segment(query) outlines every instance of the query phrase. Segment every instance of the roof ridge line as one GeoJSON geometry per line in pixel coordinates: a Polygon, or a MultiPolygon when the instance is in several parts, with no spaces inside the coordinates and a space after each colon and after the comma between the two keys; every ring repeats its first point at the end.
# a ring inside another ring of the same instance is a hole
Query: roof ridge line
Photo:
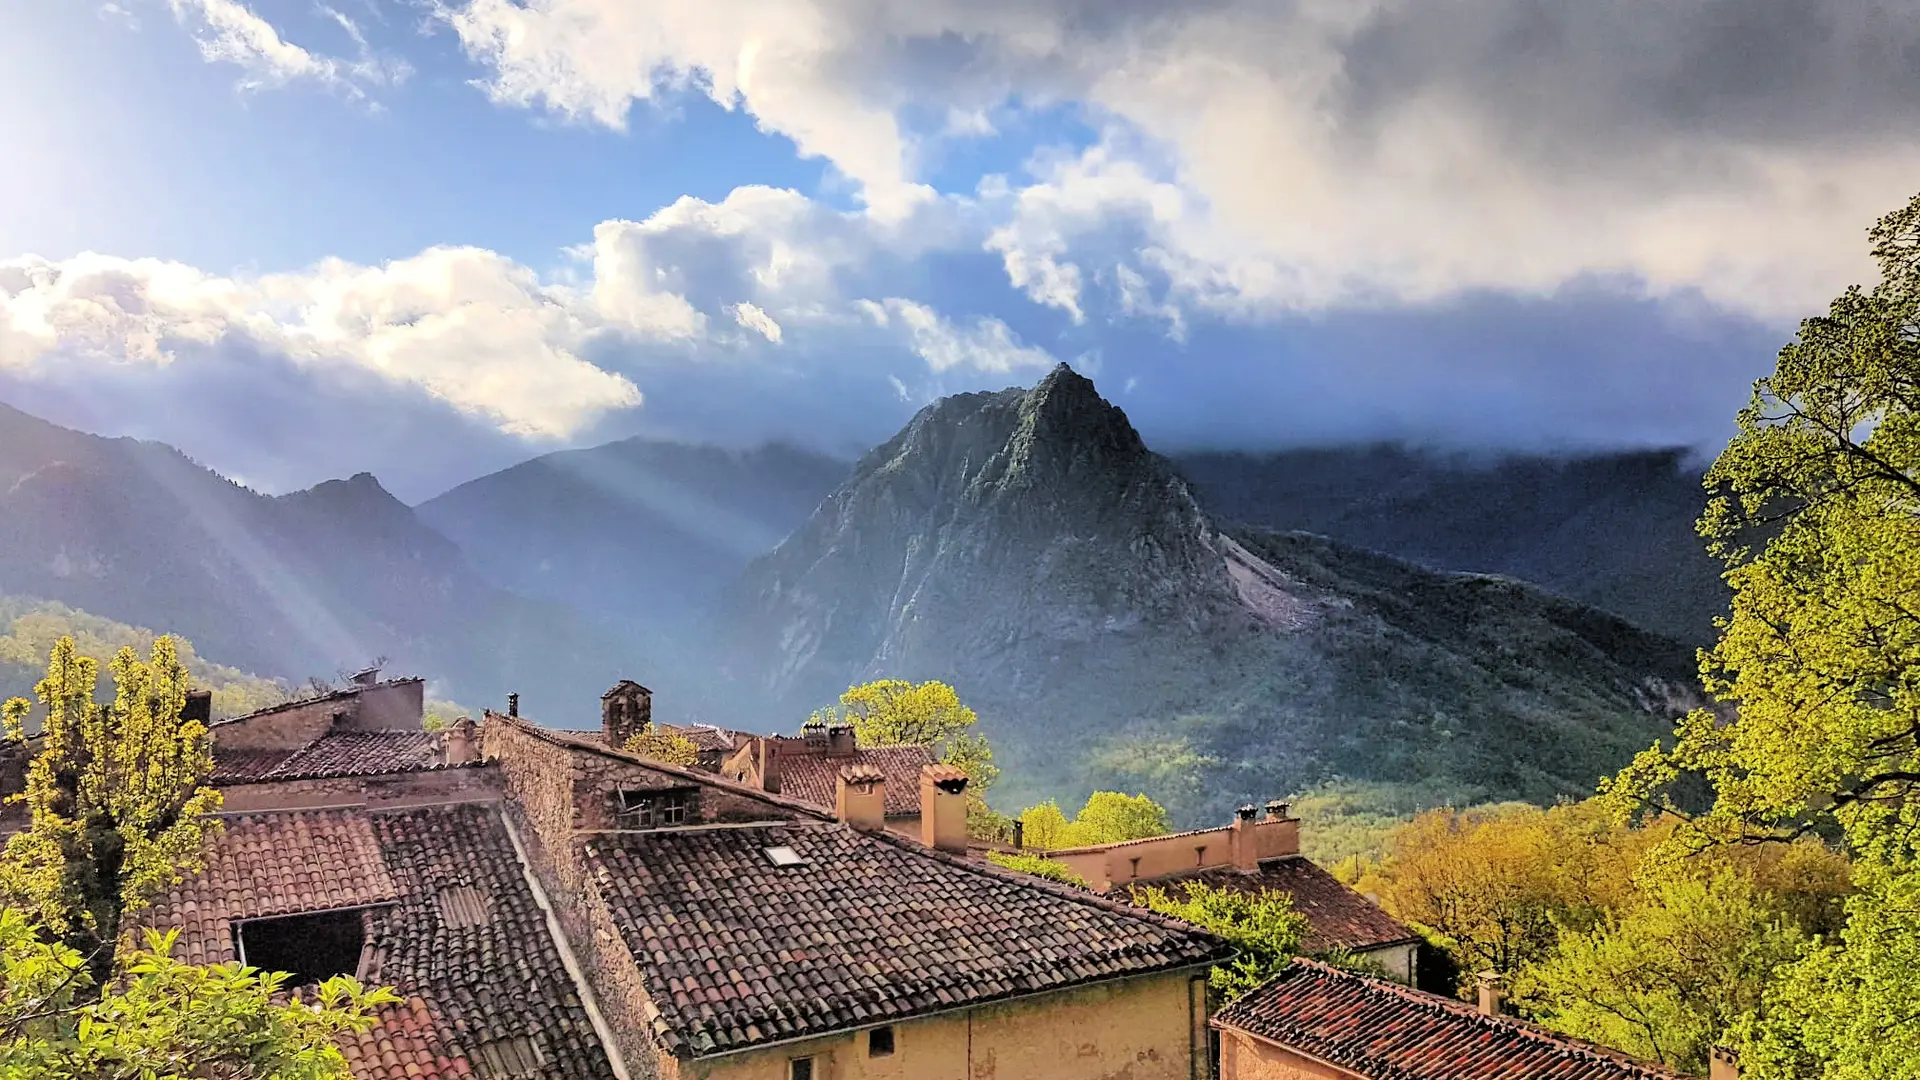
{"type": "Polygon", "coordinates": [[[802,812],[818,820],[833,821],[830,813],[810,803],[763,790],[718,774],[681,766],[636,754],[534,723],[525,717],[501,714],[487,708],[483,713],[484,722],[501,721],[524,733],[553,745],[582,750],[615,760],[624,761],[690,780],[704,786],[712,786],[746,795],[802,812]]]}

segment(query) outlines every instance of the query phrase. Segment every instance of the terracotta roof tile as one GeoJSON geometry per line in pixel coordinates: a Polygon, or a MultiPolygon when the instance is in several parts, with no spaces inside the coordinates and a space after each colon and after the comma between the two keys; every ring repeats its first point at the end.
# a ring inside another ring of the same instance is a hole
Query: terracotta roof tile
{"type": "Polygon", "coordinates": [[[331,732],[296,750],[224,750],[215,745],[214,783],[223,784],[381,775],[454,767],[442,763],[442,740],[438,734],[422,731],[331,732]]]}
{"type": "Polygon", "coordinates": [[[1310,925],[1301,949],[1310,955],[1341,949],[1361,951],[1418,940],[1418,934],[1303,855],[1262,861],[1256,873],[1246,873],[1227,865],[1121,885],[1125,896],[1142,887],[1160,887],[1176,894],[1195,881],[1217,888],[1247,891],[1266,889],[1287,893],[1310,925]]]}
{"type": "Polygon", "coordinates": [[[1392,983],[1341,971],[1311,960],[1297,960],[1275,978],[1228,1005],[1210,1023],[1248,1032],[1375,1080],[1673,1080],[1681,1074],[1505,1017],[1487,1017],[1464,1003],[1392,983]]]}
{"type": "Polygon", "coordinates": [[[838,824],[781,823],[761,826],[705,828],[597,835],[583,843],[584,856],[660,1013],[654,1035],[670,1053],[695,1057],[1103,979],[1212,962],[1231,952],[1226,943],[1200,930],[1070,889],[979,866],[886,835],[862,833],[838,824]],[[766,849],[789,846],[803,862],[776,867],[766,849]]]}
{"type": "Polygon", "coordinates": [[[148,925],[182,929],[176,955],[197,964],[236,960],[231,925],[243,918],[370,905],[368,920],[375,967],[368,981],[396,987],[406,1001],[383,1010],[373,1031],[341,1040],[356,1080],[433,1080],[524,1075],[556,1080],[605,1080],[613,1074],[528,883],[496,806],[470,803],[403,810],[287,811],[234,815],[208,844],[206,869],[173,889],[144,918],[148,925]],[[504,1073],[481,1066],[483,1061],[532,1063],[504,1073]]]}
{"type": "Polygon", "coordinates": [[[714,753],[727,753],[733,751],[741,740],[752,737],[751,733],[743,733],[707,724],[673,725],[655,722],[654,727],[660,732],[680,735],[689,739],[703,752],[714,753]]]}
{"type": "Polygon", "coordinates": [[[920,814],[920,775],[923,767],[936,761],[932,752],[925,746],[874,746],[855,749],[852,753],[836,756],[821,754],[781,754],[778,759],[781,793],[830,810],[836,805],[837,779],[841,767],[852,764],[870,765],[885,775],[885,815],[890,816],[911,816],[920,814]]]}
{"type": "Polygon", "coordinates": [[[236,815],[210,842],[204,871],[182,881],[157,900],[142,920],[151,926],[181,928],[175,955],[192,964],[222,963],[237,959],[230,925],[237,920],[298,912],[371,905],[394,901],[397,893],[367,818],[347,810],[236,815]]]}

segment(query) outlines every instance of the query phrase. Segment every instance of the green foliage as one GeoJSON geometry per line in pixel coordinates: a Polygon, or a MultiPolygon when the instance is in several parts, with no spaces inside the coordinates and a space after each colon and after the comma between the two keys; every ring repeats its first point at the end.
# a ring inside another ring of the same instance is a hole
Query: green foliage
{"type": "MultiPolygon", "coordinates": [[[[45,672],[46,658],[61,638],[73,639],[77,653],[105,666],[123,649],[130,648],[139,654],[149,654],[157,636],[154,632],[102,618],[55,603],[0,597],[0,699],[31,696],[33,686],[45,672]]],[[[215,718],[238,715],[287,701],[290,693],[281,684],[199,658],[190,643],[176,636],[172,639],[178,660],[192,674],[195,687],[212,691],[215,718]]],[[[28,725],[37,728],[40,718],[37,708],[30,715],[28,725]]]]}
{"type": "MultiPolygon", "coordinates": [[[[124,648],[111,664],[116,693],[111,705],[95,703],[97,665],[79,654],[71,638],[57,641],[36,692],[46,713],[39,751],[29,766],[23,798],[31,815],[28,826],[7,841],[4,889],[9,904],[27,909],[66,944],[88,958],[96,984],[105,982],[122,918],[179,879],[180,871],[197,869],[204,835],[216,825],[221,796],[205,783],[212,773],[211,738],[204,724],[179,720],[190,680],[168,637],[156,638],[147,662],[124,648]]],[[[8,738],[21,740],[28,701],[13,698],[4,707],[8,738]]]]}
{"type": "Polygon", "coordinates": [[[1063,863],[1024,851],[1018,852],[989,851],[986,856],[988,861],[1005,868],[1069,885],[1086,888],[1088,883],[1063,863]]]}
{"type": "Polygon", "coordinates": [[[274,999],[285,978],[232,964],[206,967],[189,966],[170,957],[175,935],[148,932],[144,947],[129,954],[116,982],[104,989],[94,983],[84,956],[62,943],[45,941],[23,911],[0,909],[0,960],[6,992],[0,995],[0,1080],[158,1080],[176,1078],[257,1078],[261,1080],[349,1080],[346,1062],[333,1042],[340,1034],[368,1030],[374,1009],[401,1000],[389,990],[365,990],[350,978],[333,978],[316,988],[312,1001],[274,999]]]}
{"type": "Polygon", "coordinates": [[[431,732],[443,730],[461,718],[474,716],[478,711],[450,701],[440,700],[427,700],[424,705],[422,723],[422,729],[431,732]]]}
{"type": "Polygon", "coordinates": [[[1515,986],[1515,997],[1550,1027],[1686,1071],[1705,1072],[1710,1050],[1736,1021],[1760,1008],[1764,988],[1777,969],[1804,954],[1812,939],[1782,916],[1749,876],[1724,869],[1711,876],[1698,875],[1661,881],[1647,894],[1590,929],[1563,933],[1550,956],[1523,971],[1515,986]]]}
{"type": "Polygon", "coordinates": [[[1151,887],[1136,892],[1136,901],[1156,912],[1177,918],[1212,932],[1232,942],[1240,951],[1231,962],[1213,967],[1209,983],[1221,1001],[1229,1001],[1261,984],[1284,968],[1297,953],[1307,927],[1307,918],[1294,910],[1288,894],[1269,890],[1246,892],[1193,883],[1176,892],[1151,887]]]}
{"type": "Polygon", "coordinates": [[[1605,787],[1606,795],[1623,815],[1649,810],[1681,821],[1661,854],[1667,864],[1716,846],[1815,834],[1841,837],[1854,857],[1859,894],[1848,900],[1845,933],[1780,972],[1765,994],[1765,1008],[1739,1027],[1746,1075],[1755,1078],[1864,1078],[1920,1075],[1920,1048],[1910,1034],[1920,1010],[1920,964],[1914,963],[1915,900],[1920,898],[1920,635],[1920,195],[1869,230],[1882,280],[1870,290],[1848,288],[1821,317],[1806,319],[1738,417],[1738,432],[1707,475],[1714,494],[1699,527],[1725,564],[1734,599],[1717,644],[1700,658],[1708,688],[1726,707],[1693,712],[1677,727],[1674,746],[1649,748],[1605,787]],[[1703,778],[1712,791],[1711,807],[1692,814],[1682,786],[1703,778]]]}
{"type": "Polygon", "coordinates": [[[1330,780],[1291,796],[1292,813],[1305,823],[1300,838],[1302,853],[1350,883],[1385,855],[1392,832],[1423,811],[1436,808],[1489,805],[1487,790],[1436,781],[1416,783],[1391,783],[1349,780],[1330,780]]]}
{"type": "Polygon", "coordinates": [[[646,729],[632,734],[622,748],[627,751],[645,757],[688,768],[696,767],[699,762],[699,748],[692,740],[676,732],[666,732],[649,725],[646,729]]]}
{"type": "Polygon", "coordinates": [[[1020,813],[1024,846],[1040,850],[1052,850],[1115,843],[1161,835],[1169,831],[1167,810],[1144,795],[1127,795],[1119,792],[1101,791],[1092,794],[1073,820],[1067,820],[1055,801],[1047,801],[1020,813]]]}
{"type": "Polygon", "coordinates": [[[903,680],[880,680],[847,688],[836,707],[817,711],[809,718],[809,724],[849,723],[861,745],[913,745],[933,748],[940,761],[964,770],[970,778],[969,790],[978,798],[990,789],[1000,774],[987,739],[976,730],[978,719],[974,711],[963,704],[952,686],[936,681],[913,684],[903,680]]]}
{"type": "Polygon", "coordinates": [[[1809,1080],[1914,1080],[1920,1077],[1920,991],[1920,869],[1911,862],[1895,866],[1864,862],[1856,874],[1859,891],[1847,901],[1847,925],[1839,941],[1821,945],[1795,964],[1783,967],[1765,990],[1764,1009],[1743,1021],[1738,1030],[1744,1076],[1809,1080]]]}

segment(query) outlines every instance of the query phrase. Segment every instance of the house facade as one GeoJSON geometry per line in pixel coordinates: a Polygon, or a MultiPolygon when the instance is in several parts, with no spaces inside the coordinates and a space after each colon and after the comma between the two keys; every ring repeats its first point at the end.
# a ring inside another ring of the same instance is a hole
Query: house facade
{"type": "Polygon", "coordinates": [[[1048,857],[1066,865],[1101,893],[1134,900],[1142,888],[1161,888],[1177,894],[1197,883],[1240,891],[1272,891],[1287,894],[1308,923],[1301,949],[1310,956],[1340,951],[1367,958],[1397,982],[1413,984],[1421,938],[1412,930],[1300,853],[1300,820],[1289,815],[1287,802],[1273,801],[1261,816],[1252,805],[1241,807],[1230,825],[1126,842],[1046,852],[1048,857]]]}

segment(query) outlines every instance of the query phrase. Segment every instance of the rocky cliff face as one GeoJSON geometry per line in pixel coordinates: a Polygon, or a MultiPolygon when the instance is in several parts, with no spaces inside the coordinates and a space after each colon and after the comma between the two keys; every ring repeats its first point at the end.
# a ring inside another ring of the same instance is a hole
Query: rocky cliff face
{"type": "Polygon", "coordinates": [[[1181,479],[1146,447],[1121,410],[1103,400],[1088,380],[1062,365],[1031,389],[959,395],[924,408],[897,436],[868,455],[806,525],[748,572],[743,590],[759,631],[749,649],[775,662],[754,668],[778,697],[831,695],[855,679],[883,672],[946,670],[1000,683],[1008,694],[1038,692],[1065,651],[1100,650],[1109,640],[1233,634],[1251,621],[1228,572],[1219,537],[1181,479]]]}
{"type": "Polygon", "coordinates": [[[1186,484],[1088,380],[1062,365],[1033,388],[952,397],[925,408],[894,438],[868,455],[800,530],[748,570],[734,599],[728,667],[737,690],[753,689],[775,716],[798,717],[854,682],[877,677],[949,679],[979,709],[1018,780],[1010,800],[1108,783],[1151,792],[1194,819],[1329,776],[1451,782],[1489,795],[1542,797],[1579,792],[1661,732],[1692,674],[1687,650],[1612,617],[1501,578],[1437,573],[1305,535],[1222,530],[1200,507],[1186,484]]]}

